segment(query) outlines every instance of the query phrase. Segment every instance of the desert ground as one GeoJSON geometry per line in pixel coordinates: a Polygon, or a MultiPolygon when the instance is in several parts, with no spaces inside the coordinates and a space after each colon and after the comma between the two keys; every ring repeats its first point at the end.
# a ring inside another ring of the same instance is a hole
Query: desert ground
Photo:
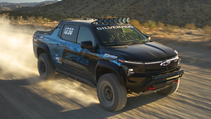
{"type": "MultiPolygon", "coordinates": [[[[193,119],[198,118],[203,119],[207,119],[211,117],[211,90],[210,86],[211,82],[211,49],[202,45],[197,45],[197,43],[183,42],[182,43],[177,40],[173,40],[168,42],[162,37],[154,36],[151,40],[155,39],[158,42],[162,43],[175,49],[179,52],[182,59],[181,64],[185,73],[181,79],[181,84],[179,90],[175,94],[168,96],[163,96],[156,93],[139,95],[137,94],[128,94],[128,99],[127,104],[123,110],[116,112],[109,112],[105,110],[100,106],[95,89],[72,79],[59,75],[58,75],[53,79],[48,81],[40,80],[37,69],[37,60],[34,56],[32,48],[32,34],[37,30],[43,30],[43,28],[35,28],[19,26],[11,26],[8,22],[0,25],[1,26],[0,31],[1,32],[0,39],[0,119],[70,119],[78,118],[82,119],[89,118],[91,119],[96,118],[154,118],[152,119],[161,118],[180,118],[193,119]]],[[[194,39],[196,35],[189,35],[188,39],[194,39]]]]}

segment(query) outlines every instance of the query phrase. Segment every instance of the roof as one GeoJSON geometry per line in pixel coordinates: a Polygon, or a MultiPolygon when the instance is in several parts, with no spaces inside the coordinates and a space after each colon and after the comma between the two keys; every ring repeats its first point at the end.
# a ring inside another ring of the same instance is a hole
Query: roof
{"type": "MultiPolygon", "coordinates": [[[[91,25],[97,20],[73,20],[75,19],[71,20],[65,19],[67,20],[61,20],[57,27],[58,28],[59,27],[64,23],[68,23],[81,24],[87,25],[91,25]]],[[[95,26],[107,26],[110,25],[108,26],[113,25],[124,25],[126,24],[118,23],[116,24],[95,24],[95,26]]]]}
{"type": "Polygon", "coordinates": [[[63,22],[75,23],[86,24],[91,24],[95,21],[97,20],[63,20],[63,22]]]}

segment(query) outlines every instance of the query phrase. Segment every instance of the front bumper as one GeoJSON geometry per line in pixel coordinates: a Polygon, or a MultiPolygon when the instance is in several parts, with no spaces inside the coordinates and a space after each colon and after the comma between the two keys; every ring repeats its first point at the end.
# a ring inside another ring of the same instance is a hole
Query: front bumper
{"type": "Polygon", "coordinates": [[[172,71],[171,71],[167,73],[160,73],[159,75],[149,74],[148,73],[142,74],[135,74],[131,76],[127,77],[127,80],[126,85],[128,90],[132,92],[138,93],[145,92],[149,91],[163,89],[161,88],[167,87],[173,85],[174,81],[181,77],[184,73],[184,71],[179,69],[177,69],[172,71]],[[150,90],[149,87],[153,87],[155,89],[150,90]]]}

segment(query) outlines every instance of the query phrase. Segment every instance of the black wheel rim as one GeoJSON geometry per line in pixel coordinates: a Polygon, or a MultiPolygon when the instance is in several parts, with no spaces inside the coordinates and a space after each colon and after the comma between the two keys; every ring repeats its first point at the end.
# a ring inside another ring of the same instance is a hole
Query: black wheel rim
{"type": "Polygon", "coordinates": [[[112,90],[110,86],[107,85],[103,87],[103,96],[106,102],[111,103],[113,99],[113,94],[112,90]]]}
{"type": "Polygon", "coordinates": [[[41,61],[40,64],[40,72],[41,74],[45,74],[46,72],[46,66],[44,61],[41,61]]]}

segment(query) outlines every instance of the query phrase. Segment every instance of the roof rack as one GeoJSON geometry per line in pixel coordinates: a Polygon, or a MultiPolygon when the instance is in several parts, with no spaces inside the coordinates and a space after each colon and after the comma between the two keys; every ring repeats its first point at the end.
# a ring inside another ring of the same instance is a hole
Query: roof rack
{"type": "Polygon", "coordinates": [[[119,24],[117,23],[129,24],[129,22],[130,18],[128,17],[126,18],[111,18],[105,19],[107,18],[102,19],[100,18],[95,21],[94,20],[94,24],[119,24]]]}

